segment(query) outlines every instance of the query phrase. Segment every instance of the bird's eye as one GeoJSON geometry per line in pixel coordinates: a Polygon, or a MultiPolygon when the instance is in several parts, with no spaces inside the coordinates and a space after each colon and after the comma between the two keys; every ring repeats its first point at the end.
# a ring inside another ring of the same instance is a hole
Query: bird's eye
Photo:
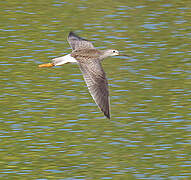
{"type": "Polygon", "coordinates": [[[113,50],[113,54],[114,53],[117,51],[113,50]]]}

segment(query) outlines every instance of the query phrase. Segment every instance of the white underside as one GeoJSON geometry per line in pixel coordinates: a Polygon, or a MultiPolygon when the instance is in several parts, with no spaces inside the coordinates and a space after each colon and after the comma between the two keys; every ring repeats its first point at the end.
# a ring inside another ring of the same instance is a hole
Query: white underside
{"type": "Polygon", "coordinates": [[[68,63],[77,63],[77,60],[74,58],[69,54],[61,57],[60,57],[52,59],[53,64],[56,66],[62,65],[68,63]]]}

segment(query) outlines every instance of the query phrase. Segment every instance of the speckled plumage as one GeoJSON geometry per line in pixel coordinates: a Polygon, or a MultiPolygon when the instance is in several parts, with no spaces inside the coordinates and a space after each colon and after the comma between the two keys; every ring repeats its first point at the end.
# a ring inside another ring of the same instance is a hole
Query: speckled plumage
{"type": "Polygon", "coordinates": [[[92,96],[92,97],[105,116],[110,119],[110,115],[109,98],[108,82],[107,81],[106,75],[102,67],[101,62],[102,58],[98,58],[102,55],[101,51],[99,51],[95,49],[87,49],[83,50],[77,50],[72,52],[70,55],[76,59],[82,72],[85,81],[87,85],[89,91],[92,96]]]}
{"type": "MultiPolygon", "coordinates": [[[[105,58],[112,55],[108,52],[107,54],[108,50],[99,50],[95,49],[95,48],[91,42],[76,35],[72,32],[71,31],[68,37],[68,41],[71,46],[73,50],[71,54],[72,57],[76,59],[81,70],[89,91],[92,97],[100,109],[104,114],[106,117],[110,119],[110,109],[109,94],[108,83],[105,72],[104,71],[101,64],[101,61],[105,58]]],[[[113,51],[119,52],[116,50],[110,50],[113,51]]]]}
{"type": "Polygon", "coordinates": [[[104,58],[111,56],[119,55],[119,51],[111,49],[105,50],[97,50],[90,41],[87,40],[78,36],[74,33],[70,32],[68,36],[68,41],[69,43],[72,48],[72,50],[71,54],[56,58],[53,59],[51,63],[39,65],[39,67],[47,67],[56,66],[68,63],[72,63],[74,62],[78,64],[88,88],[89,91],[92,97],[100,109],[109,120],[110,118],[110,111],[109,94],[108,83],[105,72],[104,71],[102,67],[101,62],[104,58]]]}

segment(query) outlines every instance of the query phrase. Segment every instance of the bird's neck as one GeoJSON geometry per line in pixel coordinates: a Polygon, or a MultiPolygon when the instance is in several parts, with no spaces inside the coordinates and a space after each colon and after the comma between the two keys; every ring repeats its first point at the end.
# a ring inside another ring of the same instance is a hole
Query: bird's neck
{"type": "Polygon", "coordinates": [[[107,50],[100,50],[101,54],[101,58],[102,60],[110,56],[108,54],[107,51],[107,50]]]}

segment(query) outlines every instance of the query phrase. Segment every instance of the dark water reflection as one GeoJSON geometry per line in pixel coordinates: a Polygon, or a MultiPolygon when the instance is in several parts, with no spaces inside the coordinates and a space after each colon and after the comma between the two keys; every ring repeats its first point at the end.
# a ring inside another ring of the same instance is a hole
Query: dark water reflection
{"type": "Polygon", "coordinates": [[[1,91],[0,96],[1,102],[0,119],[1,127],[0,134],[1,150],[0,178],[7,179],[116,179],[191,179],[191,159],[190,155],[191,131],[190,119],[191,115],[190,77],[190,40],[191,36],[190,29],[190,4],[186,1],[148,1],[137,2],[115,1],[45,1],[1,1],[1,47],[1,91]],[[91,39],[98,48],[116,48],[130,57],[117,57],[104,60],[104,67],[110,83],[112,121],[106,120],[97,108],[90,96],[81,75],[80,71],[76,65],[68,65],[61,67],[49,69],[38,69],[37,64],[46,63],[49,59],[71,52],[65,38],[70,30],[74,30],[84,37],[91,39]]]}

